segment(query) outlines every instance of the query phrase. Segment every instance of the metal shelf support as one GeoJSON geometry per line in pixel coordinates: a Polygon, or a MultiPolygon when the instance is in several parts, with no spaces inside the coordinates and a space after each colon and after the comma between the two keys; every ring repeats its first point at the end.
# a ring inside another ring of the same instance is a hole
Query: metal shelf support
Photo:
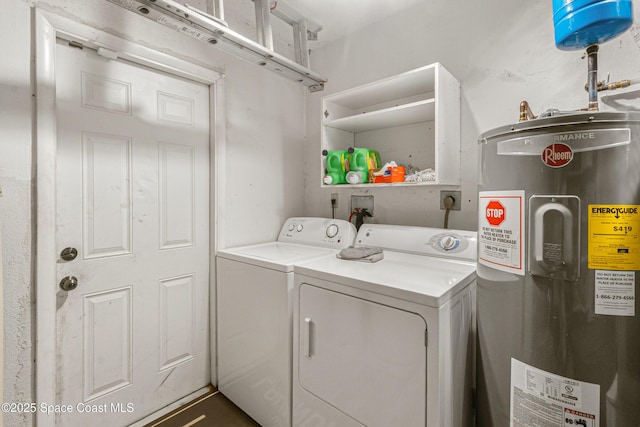
{"type": "Polygon", "coordinates": [[[275,15],[289,23],[293,22],[296,61],[291,60],[274,51],[270,21],[271,6],[269,0],[254,0],[256,12],[256,25],[258,29],[258,39],[261,43],[255,42],[230,29],[224,19],[223,0],[213,0],[211,15],[187,5],[183,5],[172,0],[108,0],[114,4],[141,15],[155,22],[199,40],[213,45],[228,53],[268,69],[284,77],[304,85],[312,92],[323,90],[326,79],[309,69],[308,51],[306,41],[309,33],[316,33],[322,28],[314,23],[311,31],[308,21],[278,0],[275,10],[280,9],[275,15]]]}

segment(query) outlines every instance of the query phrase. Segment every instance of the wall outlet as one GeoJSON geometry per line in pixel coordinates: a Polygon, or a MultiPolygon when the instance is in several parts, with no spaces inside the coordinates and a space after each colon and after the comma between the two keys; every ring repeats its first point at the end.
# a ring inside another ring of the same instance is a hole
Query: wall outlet
{"type": "Polygon", "coordinates": [[[449,196],[453,197],[454,203],[451,210],[461,210],[461,202],[462,200],[461,195],[461,191],[455,191],[441,190],[440,195],[440,210],[446,210],[444,203],[445,197],[449,196]]]}
{"type": "Polygon", "coordinates": [[[351,203],[350,212],[353,212],[357,208],[363,209],[367,209],[369,213],[373,216],[374,210],[374,197],[371,195],[362,196],[360,195],[351,195],[351,203]]]}

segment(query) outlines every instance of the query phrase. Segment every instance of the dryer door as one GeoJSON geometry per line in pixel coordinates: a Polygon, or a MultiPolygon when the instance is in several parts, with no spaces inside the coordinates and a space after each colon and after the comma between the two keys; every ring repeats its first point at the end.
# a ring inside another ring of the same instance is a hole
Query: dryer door
{"type": "Polygon", "coordinates": [[[393,425],[407,427],[426,425],[426,321],[417,314],[303,283],[300,288],[299,302],[300,306],[298,321],[300,334],[298,353],[299,373],[298,379],[304,389],[348,416],[369,427],[387,427],[393,425]]]}

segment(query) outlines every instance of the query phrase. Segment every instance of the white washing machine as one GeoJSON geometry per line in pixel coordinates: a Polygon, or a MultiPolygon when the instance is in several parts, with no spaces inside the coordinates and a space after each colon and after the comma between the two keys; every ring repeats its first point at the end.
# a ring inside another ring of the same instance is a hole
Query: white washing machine
{"type": "Polygon", "coordinates": [[[456,427],[473,425],[472,400],[474,383],[476,232],[414,227],[364,224],[356,236],[356,246],[371,246],[384,248],[384,259],[374,264],[327,257],[296,264],[294,295],[293,425],[315,427],[353,427],[357,426],[380,427],[456,427]]]}
{"type": "Polygon", "coordinates": [[[356,233],[355,227],[347,221],[321,218],[290,218],[284,224],[278,236],[278,241],[217,251],[217,321],[218,385],[220,391],[262,426],[291,427],[292,341],[293,268],[295,263],[324,257],[333,258],[339,250],[353,244],[356,233]]]}

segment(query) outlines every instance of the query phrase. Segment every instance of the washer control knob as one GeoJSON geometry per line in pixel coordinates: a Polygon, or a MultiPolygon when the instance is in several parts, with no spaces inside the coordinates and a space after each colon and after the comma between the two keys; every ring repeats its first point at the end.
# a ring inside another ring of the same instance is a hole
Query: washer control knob
{"type": "Polygon", "coordinates": [[[295,225],[293,224],[289,224],[288,229],[289,231],[293,231],[295,229],[295,225]]]}
{"type": "Polygon", "coordinates": [[[459,244],[459,240],[453,236],[449,235],[444,237],[440,240],[440,246],[446,251],[448,251],[456,248],[459,244]]]}
{"type": "Polygon", "coordinates": [[[339,230],[339,228],[337,224],[331,224],[327,227],[326,232],[326,236],[329,238],[333,238],[338,234],[339,230]]]}
{"type": "Polygon", "coordinates": [[[301,224],[299,224],[296,229],[299,233],[300,232],[303,230],[303,225],[301,224]]]}

